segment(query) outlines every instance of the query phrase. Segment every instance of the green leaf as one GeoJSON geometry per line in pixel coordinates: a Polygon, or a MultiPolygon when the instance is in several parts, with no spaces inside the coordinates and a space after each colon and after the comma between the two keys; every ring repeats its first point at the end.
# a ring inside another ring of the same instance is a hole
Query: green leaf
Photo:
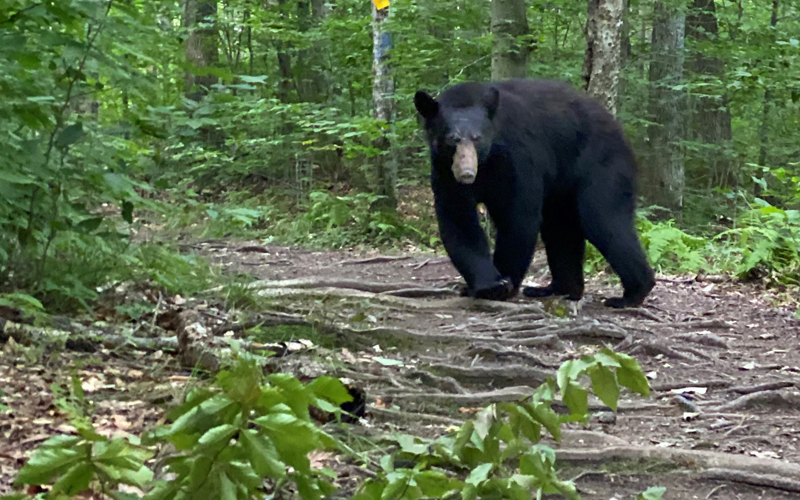
{"type": "Polygon", "coordinates": [[[406,434],[397,436],[397,441],[403,452],[415,455],[420,455],[425,454],[428,450],[428,446],[429,445],[417,442],[420,438],[406,434]]]}
{"type": "Polygon", "coordinates": [[[612,410],[616,411],[620,392],[614,372],[610,369],[601,365],[597,365],[589,369],[589,375],[591,379],[593,392],[612,410]]]}
{"type": "Polygon", "coordinates": [[[285,476],[286,472],[286,466],[280,460],[274,445],[263,436],[257,434],[255,430],[250,429],[240,432],[240,439],[247,453],[250,462],[254,469],[259,475],[274,478],[279,478],[285,476]]]}
{"type": "Polygon", "coordinates": [[[39,485],[48,483],[53,477],[62,473],[70,468],[78,462],[86,459],[87,455],[86,448],[77,450],[64,448],[46,447],[42,447],[38,448],[20,471],[16,479],[16,484],[28,484],[39,485]]]}
{"type": "Polygon", "coordinates": [[[353,397],[341,381],[337,378],[326,376],[322,376],[315,379],[307,385],[307,388],[318,397],[321,397],[338,405],[353,401],[353,397]]]}
{"type": "Polygon", "coordinates": [[[198,441],[198,445],[205,447],[214,447],[227,445],[231,438],[239,431],[238,427],[228,424],[223,424],[208,430],[198,441]]]}
{"type": "Polygon", "coordinates": [[[494,463],[483,463],[472,470],[470,474],[465,481],[466,483],[471,485],[478,486],[487,479],[494,466],[494,463]]]}
{"type": "Polygon", "coordinates": [[[666,490],[666,487],[651,487],[637,496],[637,500],[661,500],[666,490]]]}
{"type": "Polygon", "coordinates": [[[567,385],[567,387],[562,389],[562,394],[563,402],[567,405],[570,410],[572,415],[581,418],[588,414],[588,392],[576,383],[572,382],[567,385]]]}
{"type": "Polygon", "coordinates": [[[618,361],[620,365],[616,374],[619,384],[630,389],[634,392],[646,397],[650,396],[649,382],[639,364],[635,359],[625,354],[613,352],[609,349],[603,349],[602,352],[612,357],[618,361]]]}
{"type": "Polygon", "coordinates": [[[565,362],[559,367],[557,374],[557,381],[559,389],[564,392],[567,387],[581,376],[591,363],[590,363],[583,359],[573,359],[565,362]]]}
{"type": "Polygon", "coordinates": [[[455,491],[462,488],[462,483],[458,479],[452,478],[441,472],[428,470],[417,473],[414,477],[415,482],[424,496],[428,498],[444,498],[451,492],[455,491]]]}
{"type": "Polygon", "coordinates": [[[52,491],[65,493],[67,495],[75,495],[87,489],[94,475],[94,468],[90,462],[87,461],[76,464],[62,475],[59,479],[53,486],[52,491]]]}
{"type": "Polygon", "coordinates": [[[221,471],[219,474],[220,496],[220,500],[237,500],[237,490],[235,485],[225,473],[221,471]]]}
{"type": "Polygon", "coordinates": [[[91,233],[97,230],[105,218],[101,217],[94,217],[92,218],[85,219],[75,225],[75,230],[82,233],[91,233]]]}
{"type": "Polygon", "coordinates": [[[409,470],[405,469],[406,470],[400,470],[387,474],[388,483],[382,493],[381,500],[393,500],[401,498],[403,493],[408,487],[409,478],[408,477],[409,470]]]}
{"type": "Polygon", "coordinates": [[[64,128],[59,134],[55,142],[56,147],[63,148],[70,146],[80,140],[84,134],[81,121],[64,128]]]}

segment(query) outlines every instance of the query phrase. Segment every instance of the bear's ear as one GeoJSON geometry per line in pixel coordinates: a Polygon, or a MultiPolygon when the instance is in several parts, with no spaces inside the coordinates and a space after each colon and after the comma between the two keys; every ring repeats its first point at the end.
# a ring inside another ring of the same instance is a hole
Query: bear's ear
{"type": "Polygon", "coordinates": [[[498,89],[493,86],[489,86],[485,91],[482,98],[482,103],[487,110],[488,117],[490,120],[494,118],[499,105],[500,94],[498,89]]]}
{"type": "Polygon", "coordinates": [[[431,119],[437,115],[439,110],[439,105],[437,101],[427,93],[419,89],[415,94],[414,101],[415,106],[420,115],[426,119],[431,119]]]}

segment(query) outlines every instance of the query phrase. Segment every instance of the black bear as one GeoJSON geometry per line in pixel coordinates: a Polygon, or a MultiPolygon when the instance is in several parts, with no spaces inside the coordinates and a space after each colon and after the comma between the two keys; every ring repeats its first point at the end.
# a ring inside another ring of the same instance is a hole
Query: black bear
{"type": "Polygon", "coordinates": [[[616,308],[641,305],[654,286],[654,276],[634,228],[636,163],[632,150],[615,118],[595,100],[565,84],[546,80],[517,79],[490,83],[467,82],[451,87],[435,99],[422,90],[414,96],[415,107],[423,119],[432,162],[431,183],[441,239],[450,258],[467,283],[466,296],[504,301],[517,293],[531,261],[540,230],[553,280],[547,287],[525,287],[523,294],[529,297],[561,295],[577,301],[584,292],[583,264],[586,239],[596,246],[623,282],[624,296],[605,299],[605,305],[616,308]],[[484,203],[497,231],[493,259],[476,211],[477,203],[484,203]]]}

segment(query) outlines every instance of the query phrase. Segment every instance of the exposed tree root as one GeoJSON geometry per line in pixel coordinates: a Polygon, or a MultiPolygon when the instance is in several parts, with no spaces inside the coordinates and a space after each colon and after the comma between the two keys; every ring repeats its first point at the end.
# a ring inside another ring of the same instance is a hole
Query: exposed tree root
{"type": "Polygon", "coordinates": [[[533,388],[526,386],[520,386],[516,387],[507,387],[493,391],[478,392],[469,394],[425,393],[413,393],[397,394],[393,395],[393,400],[425,402],[452,403],[468,406],[484,406],[492,403],[518,401],[529,396],[535,392],[533,388]]]}
{"type": "Polygon", "coordinates": [[[544,368],[557,369],[559,365],[554,363],[548,363],[540,359],[536,356],[526,351],[506,349],[499,345],[491,343],[476,342],[471,345],[464,354],[472,357],[477,356],[481,357],[490,361],[500,361],[508,359],[518,359],[527,362],[526,365],[532,365],[544,368]]]}
{"type": "Polygon", "coordinates": [[[384,294],[401,297],[418,298],[455,297],[460,295],[452,288],[432,287],[412,287],[410,288],[406,288],[382,292],[384,294]]]}
{"type": "Polygon", "coordinates": [[[405,377],[414,380],[418,380],[424,384],[425,386],[437,388],[437,389],[451,393],[464,394],[467,392],[454,377],[448,376],[438,376],[424,370],[416,370],[406,374],[405,377]]]}
{"type": "Polygon", "coordinates": [[[789,478],[775,474],[764,474],[745,471],[721,468],[712,468],[700,472],[695,476],[703,479],[712,480],[718,480],[741,483],[755,486],[764,487],[786,491],[800,493],[800,480],[789,478]]]}
{"type": "Polygon", "coordinates": [[[737,386],[726,389],[726,392],[733,392],[744,395],[767,391],[772,391],[796,386],[797,382],[787,381],[777,381],[758,385],[746,386],[737,386]]]}
{"type": "Polygon", "coordinates": [[[715,409],[720,412],[724,412],[737,411],[754,408],[784,408],[796,410],[800,405],[800,392],[789,390],[768,390],[744,395],[728,403],[719,406],[715,409]]]}
{"type": "Polygon", "coordinates": [[[696,387],[717,388],[725,388],[731,386],[731,380],[718,379],[716,380],[711,380],[703,382],[694,383],[688,382],[676,382],[656,384],[651,385],[651,391],[656,392],[664,392],[687,387],[696,387]]]}
{"type": "Polygon", "coordinates": [[[310,299],[321,299],[330,298],[367,300],[393,307],[415,310],[468,310],[490,312],[542,312],[541,306],[534,303],[525,304],[475,299],[463,297],[434,300],[421,300],[413,298],[399,297],[381,293],[373,293],[354,289],[338,288],[265,288],[255,292],[260,296],[265,298],[310,299]]]}
{"type": "Polygon", "coordinates": [[[482,385],[490,384],[494,386],[529,385],[536,386],[541,384],[549,377],[554,375],[554,371],[548,371],[521,364],[498,366],[466,366],[441,363],[430,364],[432,370],[443,373],[463,382],[482,385]]]}
{"type": "Polygon", "coordinates": [[[380,282],[371,282],[342,278],[296,278],[298,279],[279,280],[275,281],[271,280],[256,281],[247,285],[248,289],[257,290],[275,288],[306,289],[313,288],[322,288],[349,289],[375,293],[380,293],[411,289],[420,289],[419,283],[410,282],[402,283],[380,282]]]}
{"type": "Polygon", "coordinates": [[[725,349],[729,348],[728,342],[723,338],[709,332],[696,332],[694,333],[689,333],[679,334],[671,336],[671,340],[683,340],[711,347],[716,347],[725,349]]]}
{"type": "Polygon", "coordinates": [[[662,355],[668,358],[685,361],[695,361],[696,358],[676,351],[672,347],[661,344],[650,342],[640,342],[635,344],[633,348],[630,350],[630,354],[636,354],[641,352],[651,356],[655,356],[662,355]]]}
{"type": "Polygon", "coordinates": [[[444,416],[412,412],[407,412],[384,408],[370,407],[367,412],[377,420],[394,423],[401,422],[410,422],[417,423],[421,422],[429,424],[448,426],[459,426],[463,425],[464,421],[444,416]]]}
{"type": "MultiPolygon", "coordinates": [[[[734,327],[726,321],[720,320],[691,320],[689,321],[657,322],[652,322],[651,325],[661,327],[684,328],[688,327],[694,329],[730,329],[734,327]]],[[[648,322],[644,322],[646,325],[648,322]]]]}
{"type": "Polygon", "coordinates": [[[332,266],[360,265],[365,264],[375,264],[399,261],[403,260],[407,260],[412,257],[408,255],[403,256],[379,256],[368,258],[349,260],[342,261],[332,264],[332,266]]]}
{"type": "Polygon", "coordinates": [[[614,460],[652,460],[668,462],[681,467],[691,467],[697,469],[721,469],[738,471],[750,474],[760,474],[771,475],[792,481],[800,481],[800,464],[774,459],[753,457],[700,450],[690,450],[675,448],[668,448],[653,446],[629,446],[614,446],[597,449],[574,449],[570,448],[556,449],[557,459],[572,463],[607,463],[614,460]]]}

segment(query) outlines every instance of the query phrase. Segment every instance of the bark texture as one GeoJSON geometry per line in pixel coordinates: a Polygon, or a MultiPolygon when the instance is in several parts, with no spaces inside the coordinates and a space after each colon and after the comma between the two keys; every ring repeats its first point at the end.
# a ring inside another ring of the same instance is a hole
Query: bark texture
{"type": "Polygon", "coordinates": [[[397,166],[391,153],[391,142],[389,136],[390,128],[393,124],[395,108],[394,93],[394,82],[391,72],[389,54],[392,44],[391,35],[384,28],[383,24],[389,13],[389,7],[379,10],[372,2],[373,30],[373,115],[375,119],[386,124],[383,132],[379,138],[374,141],[374,146],[384,153],[375,156],[377,184],[377,194],[386,197],[380,205],[390,209],[395,209],[397,204],[396,188],[397,180],[397,166]]]}
{"type": "MultiPolygon", "coordinates": [[[[186,59],[193,69],[198,69],[212,67],[219,63],[219,57],[218,36],[215,21],[217,10],[217,2],[206,0],[186,0],[184,4],[184,26],[190,29],[186,47],[186,59]]],[[[217,82],[216,76],[202,71],[194,72],[190,70],[185,73],[185,94],[187,98],[197,101],[203,96],[207,94],[209,89],[217,82]]]]}
{"type": "Polygon", "coordinates": [[[624,4],[624,0],[589,0],[586,33],[587,46],[583,71],[583,77],[585,84],[585,90],[602,104],[614,115],[617,111],[620,79],[622,19],[624,4]]]}
{"type": "Polygon", "coordinates": [[[530,43],[520,41],[520,37],[530,34],[526,14],[526,5],[524,0],[491,0],[491,31],[494,37],[494,45],[492,54],[491,71],[493,80],[502,80],[517,77],[526,77],[531,49],[530,43]]]}
{"type": "Polygon", "coordinates": [[[648,105],[650,118],[653,123],[647,130],[649,145],[649,157],[642,169],[642,191],[648,202],[664,207],[678,215],[683,206],[685,180],[684,157],[684,149],[681,143],[684,137],[684,122],[683,118],[684,92],[675,87],[681,83],[683,76],[685,29],[685,14],[660,2],[655,2],[651,44],[651,58],[649,72],[650,92],[648,105]]]}
{"type": "Polygon", "coordinates": [[[693,0],[692,6],[686,21],[686,36],[694,42],[692,52],[686,65],[695,82],[704,84],[693,94],[690,132],[693,140],[701,142],[705,145],[700,156],[703,163],[708,169],[709,187],[724,187],[736,185],[738,180],[738,169],[727,152],[727,148],[732,138],[731,114],[728,108],[728,95],[724,91],[717,95],[711,89],[724,75],[724,62],[719,58],[703,54],[703,42],[716,40],[719,32],[714,0],[693,0]]]}

